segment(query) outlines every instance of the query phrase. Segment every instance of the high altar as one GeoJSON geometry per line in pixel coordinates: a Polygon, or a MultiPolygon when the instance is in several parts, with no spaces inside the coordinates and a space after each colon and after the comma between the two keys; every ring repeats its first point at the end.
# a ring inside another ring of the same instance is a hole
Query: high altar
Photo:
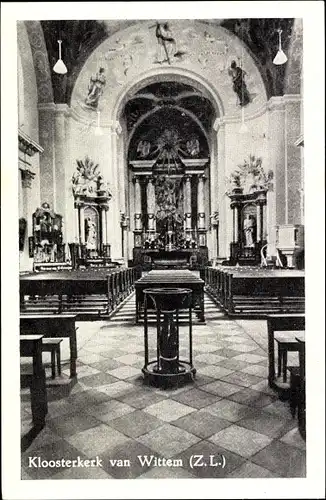
{"type": "Polygon", "coordinates": [[[135,203],[134,224],[134,240],[133,259],[135,265],[141,265],[144,269],[182,267],[195,269],[208,263],[208,253],[206,237],[207,230],[204,200],[205,196],[205,184],[208,180],[206,171],[209,161],[206,157],[196,159],[175,159],[174,163],[146,160],[136,160],[130,161],[130,170],[132,177],[132,185],[135,203]]]}
{"type": "Polygon", "coordinates": [[[208,260],[205,194],[205,184],[209,182],[209,163],[208,152],[201,134],[182,135],[181,129],[165,127],[152,145],[142,137],[130,147],[129,172],[129,197],[134,200],[133,261],[134,265],[141,265],[143,269],[186,268],[196,269],[206,264],[208,260]]]}

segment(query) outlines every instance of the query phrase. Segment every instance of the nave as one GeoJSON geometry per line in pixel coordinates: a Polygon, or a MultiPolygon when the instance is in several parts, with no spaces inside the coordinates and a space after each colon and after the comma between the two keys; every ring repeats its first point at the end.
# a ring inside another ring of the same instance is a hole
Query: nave
{"type": "MultiPolygon", "coordinates": [[[[193,355],[197,372],[194,382],[178,389],[163,390],[143,385],[142,373],[144,345],[142,325],[135,325],[135,297],[133,293],[109,321],[78,322],[78,355],[77,366],[78,382],[70,389],[69,380],[69,346],[67,338],[62,342],[62,386],[51,385],[51,371],[47,353],[42,354],[47,376],[48,410],[45,426],[22,454],[22,479],[47,479],[174,478],[219,477],[242,478],[305,477],[305,443],[298,430],[297,419],[292,418],[288,401],[281,401],[273,390],[268,387],[267,374],[268,357],[266,321],[242,319],[230,320],[205,294],[205,307],[206,325],[195,324],[193,328],[193,355]],[[29,456],[39,456],[46,460],[82,457],[89,459],[98,456],[104,461],[102,467],[90,468],[29,468],[28,461],[29,456]],[[189,457],[195,454],[225,456],[225,467],[209,467],[189,468],[189,457]],[[182,460],[182,467],[139,466],[138,455],[162,457],[182,460]],[[110,465],[111,458],[129,459],[131,467],[118,467],[110,465]]],[[[32,427],[29,390],[21,389],[21,402],[22,436],[27,436],[32,427]]],[[[182,352],[185,331],[180,327],[180,356],[182,352]]],[[[288,364],[295,362],[298,354],[289,352],[288,364]]]]}

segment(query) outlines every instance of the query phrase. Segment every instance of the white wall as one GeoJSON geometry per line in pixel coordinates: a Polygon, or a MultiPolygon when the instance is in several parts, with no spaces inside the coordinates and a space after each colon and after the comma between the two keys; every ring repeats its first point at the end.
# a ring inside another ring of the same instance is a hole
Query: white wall
{"type": "MultiPolygon", "coordinates": [[[[17,29],[18,51],[18,94],[19,98],[18,107],[18,121],[20,129],[32,139],[37,142],[39,141],[39,131],[37,101],[37,88],[36,79],[31,50],[26,29],[23,22],[17,22],[17,29]]],[[[27,230],[24,245],[24,249],[20,254],[20,271],[32,270],[33,259],[29,258],[28,251],[28,237],[32,235],[32,215],[36,208],[40,206],[40,188],[39,165],[39,156],[37,153],[32,157],[27,156],[24,158],[23,153],[19,151],[19,158],[27,160],[32,166],[27,168],[36,174],[34,179],[30,188],[22,186],[21,176],[20,171],[18,180],[19,184],[18,188],[19,198],[19,217],[24,217],[27,221],[27,230]]]]}

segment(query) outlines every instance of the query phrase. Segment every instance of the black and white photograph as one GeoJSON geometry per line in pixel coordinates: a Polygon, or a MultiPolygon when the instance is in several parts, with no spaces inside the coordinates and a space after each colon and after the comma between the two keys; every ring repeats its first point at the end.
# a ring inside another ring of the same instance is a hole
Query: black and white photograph
{"type": "MultiPolygon", "coordinates": [[[[204,11],[195,2],[97,3],[92,16],[91,2],[44,4],[39,13],[34,3],[16,4],[16,10],[2,3],[9,25],[2,28],[2,53],[9,52],[2,60],[3,141],[15,144],[10,160],[2,161],[3,208],[2,223],[2,267],[7,277],[2,283],[3,335],[3,378],[7,394],[17,406],[3,418],[7,457],[15,449],[15,477],[6,476],[7,498],[28,498],[276,498],[309,498],[309,478],[322,496],[323,460],[314,450],[324,433],[315,426],[324,420],[324,308],[323,301],[324,257],[323,160],[322,85],[311,87],[323,41],[323,7],[320,2],[206,2],[204,11]],[[315,104],[318,117],[312,120],[305,99],[315,104]],[[321,32],[314,47],[313,12],[321,32]],[[14,228],[12,248],[3,233],[14,228]],[[7,77],[5,63],[12,58],[14,65],[7,77]],[[316,131],[314,148],[308,142],[316,131]],[[11,86],[17,91],[6,94],[4,90],[11,86]]],[[[321,61],[320,78],[325,74],[321,61]]]]}

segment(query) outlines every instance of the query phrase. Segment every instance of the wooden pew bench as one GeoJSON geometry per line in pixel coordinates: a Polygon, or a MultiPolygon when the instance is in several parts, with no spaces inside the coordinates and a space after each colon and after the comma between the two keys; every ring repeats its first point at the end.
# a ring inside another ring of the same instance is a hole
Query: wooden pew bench
{"type": "Polygon", "coordinates": [[[275,332],[281,332],[304,331],[305,329],[305,314],[292,314],[288,315],[284,314],[278,315],[268,315],[267,318],[268,339],[268,360],[269,364],[268,371],[268,378],[269,386],[273,388],[278,388],[275,382],[276,378],[275,369],[275,347],[274,338],[275,332]]]}
{"type": "Polygon", "coordinates": [[[20,333],[23,335],[41,335],[45,338],[69,338],[70,352],[70,378],[76,377],[77,344],[76,327],[75,325],[76,315],[67,314],[35,315],[28,315],[24,314],[20,316],[20,333]]]}
{"type": "Polygon", "coordinates": [[[30,386],[32,417],[34,428],[42,428],[45,424],[45,418],[48,411],[46,385],[46,380],[45,371],[42,362],[42,341],[43,335],[20,335],[20,357],[32,357],[32,372],[27,374],[21,373],[21,386],[23,387],[30,386]]]}

